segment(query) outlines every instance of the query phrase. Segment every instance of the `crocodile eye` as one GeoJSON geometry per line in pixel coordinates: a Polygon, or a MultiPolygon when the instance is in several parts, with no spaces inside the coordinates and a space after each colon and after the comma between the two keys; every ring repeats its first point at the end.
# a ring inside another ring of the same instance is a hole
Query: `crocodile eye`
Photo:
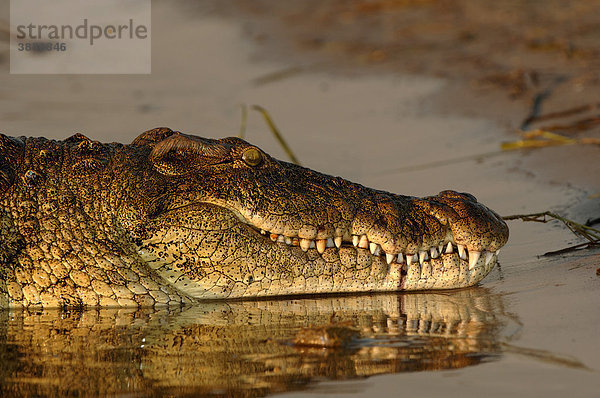
{"type": "Polygon", "coordinates": [[[250,166],[257,166],[263,161],[263,157],[262,153],[256,148],[252,147],[244,151],[242,155],[242,160],[247,164],[250,166]]]}

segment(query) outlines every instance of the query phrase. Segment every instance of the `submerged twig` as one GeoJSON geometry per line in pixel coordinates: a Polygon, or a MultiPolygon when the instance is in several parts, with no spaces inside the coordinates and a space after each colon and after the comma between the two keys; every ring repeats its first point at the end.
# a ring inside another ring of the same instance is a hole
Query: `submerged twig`
{"type": "Polygon", "coordinates": [[[582,249],[588,249],[596,247],[600,247],[600,242],[598,243],[589,242],[585,242],[583,243],[571,246],[561,249],[544,253],[542,256],[551,256],[568,253],[574,251],[582,249]]]}
{"type": "Polygon", "coordinates": [[[511,220],[520,219],[527,222],[537,222],[546,223],[550,221],[547,217],[563,222],[572,233],[579,237],[586,239],[588,242],[580,244],[556,251],[544,253],[545,256],[560,254],[587,247],[587,248],[591,247],[600,246],[600,229],[593,228],[589,226],[579,223],[556,214],[549,211],[544,212],[520,215],[514,215],[502,217],[505,220],[511,220]]]}
{"type": "Polygon", "coordinates": [[[542,103],[550,97],[557,86],[569,79],[565,76],[558,76],[554,81],[551,86],[539,93],[534,96],[529,114],[522,123],[520,128],[523,130],[527,129],[532,122],[537,119],[539,120],[542,107],[542,103]]]}
{"type": "Polygon", "coordinates": [[[272,133],[279,142],[293,163],[297,165],[301,165],[299,161],[292,151],[275,125],[272,119],[267,111],[262,107],[258,105],[253,105],[252,109],[260,112],[263,116],[272,133]]]}
{"type": "Polygon", "coordinates": [[[598,218],[592,218],[587,220],[585,224],[585,225],[589,227],[596,224],[600,223],[600,217],[596,217],[598,218]]]}
{"type": "Polygon", "coordinates": [[[501,343],[504,351],[505,352],[521,355],[529,358],[556,365],[570,368],[579,369],[590,370],[588,367],[576,358],[567,355],[559,354],[544,350],[521,347],[506,343],[501,343]]]}
{"type": "Polygon", "coordinates": [[[541,105],[543,101],[550,97],[552,90],[548,89],[542,92],[537,94],[533,99],[531,109],[529,114],[524,120],[521,125],[520,129],[527,129],[536,117],[538,117],[541,110],[541,105]]]}

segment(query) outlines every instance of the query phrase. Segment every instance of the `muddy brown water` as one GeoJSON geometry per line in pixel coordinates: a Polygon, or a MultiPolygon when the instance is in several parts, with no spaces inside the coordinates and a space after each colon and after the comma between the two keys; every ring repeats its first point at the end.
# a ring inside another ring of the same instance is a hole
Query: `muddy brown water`
{"type": "MultiPolygon", "coordinates": [[[[539,255],[580,241],[559,225],[510,222],[511,239],[500,255],[500,265],[476,288],[450,292],[310,298],[224,303],[202,303],[191,307],[159,310],[5,311],[0,314],[0,396],[75,395],[200,395],[259,396],[273,394],[324,396],[427,395],[544,396],[594,396],[600,388],[600,310],[599,252],[584,251],[557,257],[543,257],[539,255]],[[296,347],[291,342],[300,330],[334,323],[357,332],[339,348],[296,347]]],[[[599,210],[598,201],[588,196],[600,190],[594,175],[600,154],[595,148],[553,148],[552,173],[542,171],[549,159],[529,154],[499,152],[500,142],[515,139],[513,130],[528,111],[525,99],[510,100],[500,89],[481,91],[455,77],[474,67],[453,63],[449,73],[436,77],[440,65],[422,69],[415,60],[394,70],[393,63],[371,68],[371,58],[363,58],[361,47],[347,49],[352,35],[329,41],[301,40],[299,46],[273,39],[282,29],[258,22],[270,4],[239,2],[218,9],[212,2],[153,3],[153,74],[146,76],[9,76],[6,43],[0,41],[0,132],[11,135],[29,135],[60,139],[79,131],[96,140],[128,142],[145,129],[162,126],[210,137],[235,136],[240,128],[240,104],[259,104],[269,111],[303,165],[380,189],[417,196],[428,195],[449,188],[469,192],[503,215],[552,209],[580,219],[599,210]],[[328,56],[307,52],[307,43],[327,52],[328,56]],[[586,169],[572,159],[591,159],[586,169]]],[[[258,114],[250,112],[246,138],[280,159],[287,159],[258,114]]],[[[273,8],[273,16],[302,32],[306,10],[273,8]]],[[[330,8],[316,9],[317,31],[328,23],[339,2],[324,2],[330,8]]],[[[339,14],[345,27],[371,8],[339,14]]],[[[392,20],[376,25],[388,27],[387,36],[369,38],[382,41],[394,32],[392,20]]],[[[436,48],[421,42],[416,50],[428,54],[436,48]]],[[[439,23],[426,25],[429,33],[444,32],[439,23]]],[[[589,14],[589,3],[578,3],[580,13],[589,14]]],[[[435,5],[453,2],[403,2],[435,5]]],[[[501,5],[498,15],[512,15],[501,5]]],[[[383,7],[395,2],[374,3],[373,7],[383,7]]],[[[6,3],[0,19],[7,21],[6,3]]],[[[377,61],[382,54],[369,52],[377,61]]],[[[419,32],[419,23],[408,30],[419,32]]]]}

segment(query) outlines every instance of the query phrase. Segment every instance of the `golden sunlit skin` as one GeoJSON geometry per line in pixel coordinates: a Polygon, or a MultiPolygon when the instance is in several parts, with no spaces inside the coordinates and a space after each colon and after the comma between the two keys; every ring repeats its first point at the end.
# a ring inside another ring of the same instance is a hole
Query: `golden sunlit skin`
{"type": "Polygon", "coordinates": [[[484,278],[496,263],[498,251],[508,240],[508,227],[497,214],[476,201],[472,195],[448,191],[430,197],[418,198],[379,191],[272,158],[256,147],[238,138],[211,140],[160,128],[144,132],[129,145],[97,143],[80,134],[59,142],[38,138],[13,138],[0,135],[0,306],[144,306],[180,304],[198,299],[240,298],[300,294],[418,290],[459,288],[474,285],[484,278]]]}

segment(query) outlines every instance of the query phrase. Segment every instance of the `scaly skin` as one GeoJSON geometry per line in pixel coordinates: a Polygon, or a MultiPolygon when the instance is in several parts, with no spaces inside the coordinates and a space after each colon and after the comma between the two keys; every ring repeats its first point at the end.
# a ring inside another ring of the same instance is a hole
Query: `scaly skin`
{"type": "Polygon", "coordinates": [[[12,138],[0,135],[0,306],[142,306],[178,304],[200,299],[236,298],[300,294],[444,289],[471,286],[480,281],[495,266],[497,250],[508,240],[508,228],[499,216],[468,195],[447,190],[433,197],[418,198],[379,191],[274,159],[245,141],[234,138],[214,140],[186,135],[162,127],[143,133],[130,145],[96,143],[79,134],[60,142],[37,138],[12,138]]]}

